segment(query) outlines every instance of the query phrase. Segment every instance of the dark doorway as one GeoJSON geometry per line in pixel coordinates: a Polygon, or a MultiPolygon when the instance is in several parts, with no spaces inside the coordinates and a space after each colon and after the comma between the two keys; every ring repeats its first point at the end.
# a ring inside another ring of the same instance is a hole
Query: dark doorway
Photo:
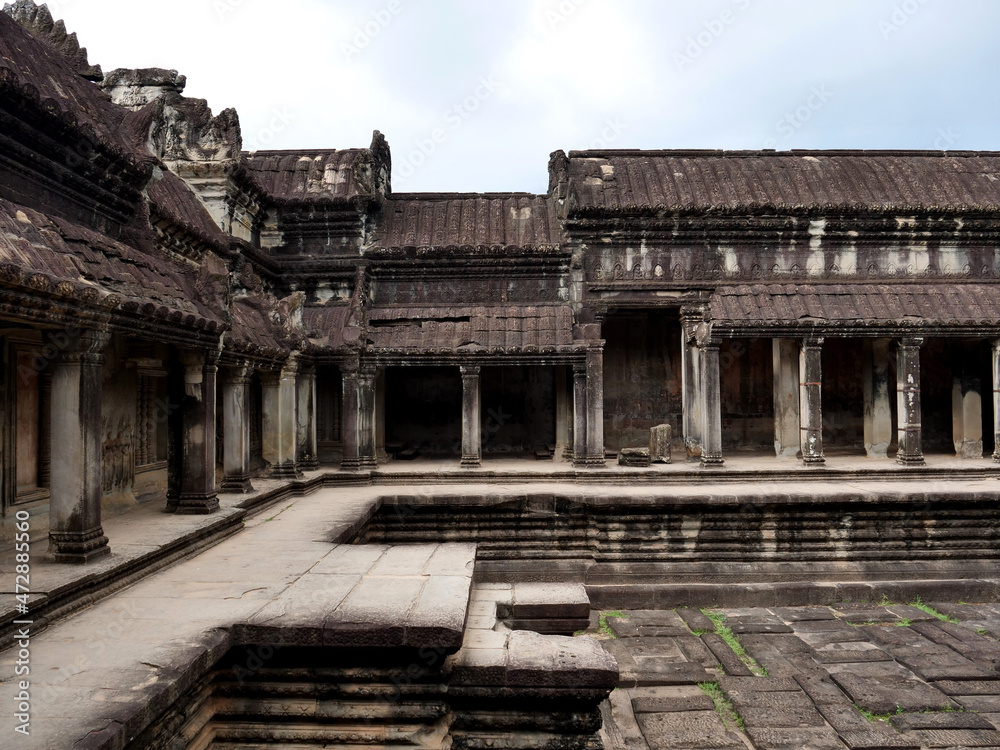
{"type": "Polygon", "coordinates": [[[527,366],[482,368],[481,407],[482,447],[484,455],[521,454],[533,453],[540,446],[555,445],[555,373],[553,367],[527,366]]]}
{"type": "Polygon", "coordinates": [[[459,366],[447,367],[390,367],[386,371],[386,443],[417,449],[424,455],[461,456],[462,384],[459,366]]]}

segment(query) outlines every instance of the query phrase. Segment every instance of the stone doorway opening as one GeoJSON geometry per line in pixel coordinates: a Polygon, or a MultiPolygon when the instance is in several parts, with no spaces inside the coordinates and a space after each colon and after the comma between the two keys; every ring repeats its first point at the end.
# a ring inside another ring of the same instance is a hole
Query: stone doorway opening
{"type": "Polygon", "coordinates": [[[461,457],[462,433],[462,398],[463,388],[460,370],[457,366],[428,366],[424,367],[387,367],[385,373],[385,437],[387,450],[398,448],[402,451],[417,450],[420,456],[461,457]]]}

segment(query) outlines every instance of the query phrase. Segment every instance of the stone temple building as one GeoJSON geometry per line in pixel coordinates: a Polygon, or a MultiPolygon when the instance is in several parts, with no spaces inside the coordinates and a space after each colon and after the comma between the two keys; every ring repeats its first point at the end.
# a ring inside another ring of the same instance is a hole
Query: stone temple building
{"type": "MultiPolygon", "coordinates": [[[[789,472],[798,478],[905,476],[994,477],[1000,450],[1000,156],[983,152],[848,151],[558,151],[550,157],[547,194],[404,194],[393,192],[391,150],[380,132],[362,148],[245,152],[237,114],[184,96],[185,77],[168,69],[102,71],[45,8],[20,0],[0,16],[0,501],[4,541],[14,539],[17,515],[26,511],[52,562],[94,565],[116,548],[102,524],[110,517],[149,503],[179,515],[214,514],[221,494],[250,493],[262,482],[303,480],[321,469],[327,487],[403,481],[391,468],[429,466],[456,482],[485,482],[527,459],[567,485],[746,480],[789,472]],[[659,426],[669,426],[673,461],[629,474],[616,465],[619,454],[640,460],[659,426]]],[[[759,563],[746,581],[766,581],[786,561],[836,561],[870,573],[872,559],[891,565],[890,578],[976,575],[996,569],[997,503],[924,497],[856,508],[804,497],[785,506],[737,499],[683,512],[607,510],[568,514],[559,551],[546,544],[564,505],[550,493],[493,515],[510,533],[491,536],[480,512],[423,508],[408,516],[377,514],[360,538],[372,542],[490,541],[479,553],[487,575],[549,568],[606,595],[667,572],[722,581],[731,562],[759,563]],[[548,518],[533,531],[527,517],[548,518]]]]}
{"type": "Polygon", "coordinates": [[[826,453],[849,453],[917,467],[929,452],[975,459],[995,451],[1000,414],[990,394],[1000,388],[1000,260],[995,247],[1000,157],[976,152],[843,152],[589,151],[552,154],[549,194],[393,194],[389,145],[379,132],[367,149],[242,152],[238,115],[183,96],[185,77],[163,69],[100,71],[48,15],[20,2],[3,20],[2,292],[3,296],[3,507],[47,515],[53,556],[82,563],[108,551],[100,514],[141,502],[161,502],[177,513],[212,513],[218,492],[248,490],[254,476],[294,477],[319,464],[366,471],[401,453],[448,456],[465,467],[487,466],[496,458],[548,451],[578,467],[604,467],[609,452],[648,444],[650,427],[671,424],[678,455],[716,468],[731,454],[756,452],[822,466],[826,453]]]}

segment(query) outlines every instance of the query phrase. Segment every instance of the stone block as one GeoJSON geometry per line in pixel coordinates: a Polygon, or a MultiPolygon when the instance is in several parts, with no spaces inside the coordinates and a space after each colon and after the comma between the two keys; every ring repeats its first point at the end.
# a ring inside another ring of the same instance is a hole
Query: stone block
{"type": "Polygon", "coordinates": [[[655,427],[651,428],[649,453],[651,462],[670,464],[672,456],[672,425],[660,425],[655,427]]]}
{"type": "Polygon", "coordinates": [[[915,679],[903,676],[887,675],[883,676],[863,675],[847,672],[832,675],[832,679],[844,690],[857,705],[878,714],[894,713],[899,709],[909,712],[915,712],[948,708],[957,708],[956,704],[940,691],[915,679]]]}
{"type": "Polygon", "coordinates": [[[619,465],[624,467],[647,468],[651,466],[650,448],[624,448],[619,451],[618,460],[619,465]]]}
{"type": "Polygon", "coordinates": [[[518,583],[514,585],[513,602],[511,608],[512,616],[518,619],[578,619],[589,620],[590,612],[590,601],[584,585],[571,583],[518,583]]]}
{"type": "Polygon", "coordinates": [[[542,635],[526,631],[512,632],[508,642],[507,685],[511,687],[559,687],[612,689],[618,685],[618,667],[613,657],[604,650],[598,642],[588,638],[574,638],[542,635]]]}

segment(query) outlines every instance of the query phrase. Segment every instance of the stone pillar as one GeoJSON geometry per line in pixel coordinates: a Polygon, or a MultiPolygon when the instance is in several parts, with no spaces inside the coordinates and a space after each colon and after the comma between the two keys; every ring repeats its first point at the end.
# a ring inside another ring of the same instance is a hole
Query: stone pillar
{"type": "Polygon", "coordinates": [[[978,369],[979,361],[977,344],[957,344],[952,348],[953,394],[953,430],[956,455],[962,459],[982,459],[983,451],[982,384],[978,369]]]}
{"type": "Polygon", "coordinates": [[[699,397],[702,420],[702,429],[701,464],[703,468],[720,468],[724,463],[722,444],[721,382],[720,359],[720,342],[708,339],[700,344],[700,366],[701,384],[699,397]]]}
{"type": "Polygon", "coordinates": [[[571,416],[571,393],[567,376],[567,367],[559,365],[554,368],[555,378],[555,423],[555,435],[556,443],[555,458],[572,459],[571,416]]]}
{"type": "Polygon", "coordinates": [[[581,467],[586,465],[587,447],[587,419],[588,415],[587,400],[588,393],[587,386],[587,367],[585,363],[578,363],[573,365],[573,427],[572,431],[573,443],[573,457],[574,465],[581,467]]]}
{"type": "Polygon", "coordinates": [[[181,353],[181,362],[184,368],[184,394],[181,410],[181,475],[179,496],[168,500],[168,511],[185,515],[199,515],[212,513],[219,508],[216,486],[216,387],[218,354],[191,351],[181,353]]]}
{"type": "Polygon", "coordinates": [[[482,453],[481,446],[481,389],[480,366],[460,366],[463,386],[462,415],[462,452],[461,465],[466,468],[479,468],[481,464],[482,453]]]}
{"type": "Polygon", "coordinates": [[[802,339],[800,347],[800,359],[799,363],[800,381],[799,405],[800,419],[800,435],[802,459],[807,466],[822,466],[825,462],[823,446],[822,393],[822,338],[816,339],[802,339]]]}
{"type": "Polygon", "coordinates": [[[704,321],[705,313],[702,308],[682,308],[681,313],[682,337],[682,391],[683,413],[682,421],[683,437],[686,450],[686,459],[691,462],[700,460],[702,449],[702,421],[700,392],[701,386],[701,367],[700,352],[697,346],[696,335],[698,325],[704,321]]]}
{"type": "Polygon", "coordinates": [[[1000,463],[1000,339],[992,341],[992,366],[993,380],[994,420],[995,450],[993,456],[994,462],[1000,463]]]}
{"type": "Polygon", "coordinates": [[[261,373],[263,402],[262,409],[262,451],[264,460],[270,464],[270,474],[274,477],[292,479],[301,477],[296,467],[297,421],[296,415],[298,402],[297,385],[297,362],[291,358],[281,371],[261,373]]]}
{"type": "Polygon", "coordinates": [[[386,372],[385,368],[378,368],[375,383],[375,414],[374,418],[375,432],[375,453],[378,464],[382,464],[388,460],[388,455],[386,451],[386,372]]]}
{"type": "Polygon", "coordinates": [[[375,381],[376,371],[374,366],[361,363],[356,359],[345,364],[343,368],[343,408],[342,429],[343,451],[342,469],[349,471],[369,470],[377,468],[375,452],[374,416],[375,406],[375,381]]]}
{"type": "Polygon", "coordinates": [[[300,368],[296,385],[297,395],[296,419],[297,425],[296,461],[297,469],[301,471],[307,471],[319,469],[317,441],[316,403],[316,372],[314,366],[306,366],[300,368]]]}
{"type": "Polygon", "coordinates": [[[224,475],[221,485],[222,491],[234,493],[246,493],[254,491],[251,483],[250,470],[250,447],[249,396],[250,380],[254,369],[245,364],[237,367],[224,368],[221,379],[223,402],[222,406],[223,420],[223,461],[224,475]]]}
{"type": "Polygon", "coordinates": [[[52,362],[51,446],[55,464],[50,481],[49,557],[53,562],[83,564],[108,555],[110,551],[101,523],[102,476],[102,403],[104,350],[110,338],[106,333],[84,331],[52,362]]]}
{"type": "Polygon", "coordinates": [[[863,344],[864,433],[866,451],[869,458],[887,458],[889,445],[892,439],[892,419],[889,383],[889,359],[890,341],[886,339],[864,339],[863,344]]]}
{"type": "Polygon", "coordinates": [[[587,397],[587,432],[586,465],[594,467],[605,466],[604,420],[603,347],[603,344],[590,347],[587,353],[586,377],[587,397]]]}
{"type": "Polygon", "coordinates": [[[775,420],[775,454],[780,458],[794,459],[799,455],[800,447],[799,390],[800,386],[799,367],[799,345],[795,339],[773,339],[773,385],[775,420]]]}
{"type": "Polygon", "coordinates": [[[898,439],[899,447],[896,459],[898,463],[905,465],[921,465],[925,463],[922,451],[922,428],[920,372],[920,348],[923,342],[923,338],[903,338],[897,344],[897,401],[898,439]]]}

